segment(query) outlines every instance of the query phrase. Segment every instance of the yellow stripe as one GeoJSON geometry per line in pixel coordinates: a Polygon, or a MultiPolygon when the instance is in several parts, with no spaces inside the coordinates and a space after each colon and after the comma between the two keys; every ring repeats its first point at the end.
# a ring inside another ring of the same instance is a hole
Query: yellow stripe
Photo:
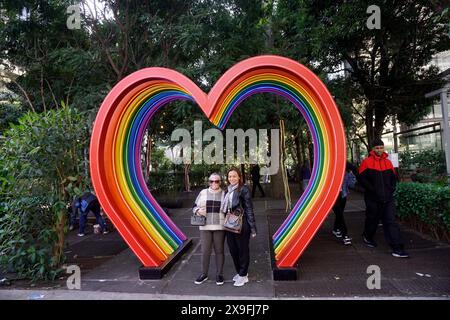
{"type": "Polygon", "coordinates": [[[307,90],[301,85],[284,76],[270,73],[258,75],[253,76],[238,84],[229,94],[224,100],[220,109],[221,110],[214,119],[214,123],[217,124],[220,122],[222,116],[234,97],[247,86],[259,81],[265,81],[269,80],[277,81],[290,86],[295,90],[305,99],[306,99],[311,106],[312,111],[315,115],[319,124],[319,128],[323,131],[324,150],[323,159],[323,173],[322,177],[319,177],[319,185],[315,194],[305,209],[303,214],[299,218],[289,232],[280,243],[275,250],[276,255],[277,254],[289,245],[288,244],[292,239],[296,231],[300,230],[306,218],[310,213],[311,207],[315,204],[320,191],[325,183],[329,167],[330,151],[328,145],[328,133],[324,124],[324,120],[316,103],[307,90]]]}
{"type": "Polygon", "coordinates": [[[162,85],[155,85],[142,91],[127,103],[127,106],[121,117],[117,131],[117,136],[115,146],[115,158],[117,166],[116,169],[120,189],[125,200],[131,210],[142,224],[149,235],[162,250],[169,256],[174,251],[165,239],[161,235],[142,210],[133,197],[124,174],[125,170],[123,159],[124,148],[125,144],[125,137],[126,131],[129,126],[134,111],[151,96],[168,89],[179,90],[179,88],[172,85],[164,84],[162,85]]]}

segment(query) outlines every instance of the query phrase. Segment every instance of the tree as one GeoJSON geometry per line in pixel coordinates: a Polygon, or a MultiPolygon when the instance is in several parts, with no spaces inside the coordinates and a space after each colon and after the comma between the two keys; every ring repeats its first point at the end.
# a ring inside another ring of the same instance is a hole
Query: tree
{"type": "Polygon", "coordinates": [[[429,102],[424,98],[424,94],[437,88],[440,84],[437,68],[429,64],[434,53],[450,49],[450,41],[445,23],[449,15],[441,15],[433,2],[427,0],[413,1],[342,1],[319,1],[303,0],[298,11],[311,17],[304,25],[311,34],[309,41],[301,44],[308,47],[307,51],[311,61],[315,61],[321,70],[330,73],[340,71],[346,72],[364,101],[362,112],[367,134],[368,145],[376,138],[380,138],[385,124],[391,115],[395,115],[399,121],[408,124],[413,124],[429,112],[429,102]],[[370,5],[377,5],[381,10],[381,29],[369,29],[366,24],[369,15],[365,12],[370,5]]]}
{"type": "Polygon", "coordinates": [[[17,124],[18,118],[22,115],[23,111],[20,104],[14,102],[17,98],[15,94],[11,92],[4,91],[0,91],[0,135],[9,128],[10,124],[13,123],[17,124]]]}
{"type": "Polygon", "coordinates": [[[89,185],[89,177],[84,176],[84,158],[83,151],[88,141],[88,132],[83,114],[74,109],[64,107],[39,114],[28,112],[19,119],[18,123],[5,132],[0,144],[0,266],[15,271],[21,276],[37,279],[54,278],[64,259],[65,233],[67,229],[67,205],[74,195],[69,193],[74,182],[81,176],[83,185],[89,185]]]}
{"type": "Polygon", "coordinates": [[[5,0],[0,5],[0,9],[4,17],[0,23],[0,38],[5,40],[0,42],[0,63],[5,70],[3,77],[7,78],[7,87],[18,95],[18,100],[27,109],[39,112],[59,107],[62,100],[67,105],[73,106],[83,110],[92,109],[98,106],[108,91],[109,77],[109,72],[104,63],[98,49],[91,40],[87,28],[69,30],[66,25],[67,16],[66,9],[73,2],[64,0],[50,1],[31,1],[23,0],[17,1],[5,0]]]}

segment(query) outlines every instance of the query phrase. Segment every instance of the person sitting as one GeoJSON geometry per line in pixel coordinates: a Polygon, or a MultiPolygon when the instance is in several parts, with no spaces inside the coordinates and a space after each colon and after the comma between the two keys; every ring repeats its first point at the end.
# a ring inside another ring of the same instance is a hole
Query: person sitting
{"type": "Polygon", "coordinates": [[[100,204],[97,198],[94,194],[90,192],[85,192],[82,196],[75,199],[72,204],[72,210],[71,225],[73,226],[74,219],[79,209],[80,213],[80,217],[79,230],[78,236],[83,237],[85,234],[85,227],[87,219],[88,213],[91,212],[95,215],[97,224],[99,224],[103,233],[103,234],[107,234],[108,230],[105,222],[103,218],[100,213],[100,204]]]}

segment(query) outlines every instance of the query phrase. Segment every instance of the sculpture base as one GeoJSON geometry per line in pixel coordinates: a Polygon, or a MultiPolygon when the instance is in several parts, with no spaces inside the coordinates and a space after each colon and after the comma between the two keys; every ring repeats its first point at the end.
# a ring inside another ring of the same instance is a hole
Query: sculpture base
{"type": "Polygon", "coordinates": [[[276,264],[275,256],[272,239],[273,238],[269,237],[269,243],[271,259],[271,264],[273,275],[273,280],[276,281],[296,281],[297,279],[297,268],[291,267],[287,267],[279,268],[276,264]]]}
{"type": "Polygon", "coordinates": [[[192,239],[188,239],[161,265],[157,267],[149,267],[141,266],[139,269],[139,276],[140,280],[148,280],[161,279],[187,250],[189,249],[192,244],[192,239]]]}

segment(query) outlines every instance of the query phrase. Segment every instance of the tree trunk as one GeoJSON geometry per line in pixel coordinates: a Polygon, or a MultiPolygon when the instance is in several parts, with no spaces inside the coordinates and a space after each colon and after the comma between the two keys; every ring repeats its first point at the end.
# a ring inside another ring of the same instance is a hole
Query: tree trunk
{"type": "Polygon", "coordinates": [[[43,78],[43,69],[41,66],[40,81],[40,89],[41,97],[43,105],[44,112],[46,112],[47,111],[45,99],[44,95],[43,82],[44,81],[43,78]]]}
{"type": "Polygon", "coordinates": [[[29,97],[29,96],[22,86],[17,82],[14,79],[10,78],[9,78],[19,89],[25,97],[30,107],[33,112],[36,112],[34,107],[29,97]]]}
{"type": "Polygon", "coordinates": [[[353,142],[348,135],[346,136],[347,140],[347,146],[349,149],[351,161],[351,163],[354,163],[354,149],[353,142]]]}
{"type": "Polygon", "coordinates": [[[241,170],[242,175],[243,183],[246,183],[246,177],[245,164],[240,164],[241,170]]]}
{"type": "Polygon", "coordinates": [[[307,133],[307,142],[309,157],[309,167],[312,168],[313,168],[314,160],[314,147],[312,141],[311,135],[308,135],[307,133]]]}
{"type": "Polygon", "coordinates": [[[191,191],[190,186],[190,181],[189,174],[191,166],[190,162],[189,164],[187,163],[188,164],[184,164],[184,189],[186,192],[190,192],[191,191]]]}
{"type": "Polygon", "coordinates": [[[281,160],[280,163],[283,181],[284,192],[284,196],[286,205],[285,209],[287,213],[291,208],[291,201],[289,184],[286,167],[284,162],[286,158],[285,131],[284,120],[280,120],[280,140],[281,157],[280,155],[281,160]]]}
{"type": "MultiPolygon", "coordinates": [[[[300,132],[300,141],[301,149],[302,161],[302,165],[307,162],[306,149],[307,149],[306,146],[307,145],[304,133],[302,128],[302,130],[300,132]]],[[[307,136],[307,133],[306,134],[307,136]]]]}
{"type": "Polygon", "coordinates": [[[301,182],[301,180],[300,169],[304,161],[304,156],[302,152],[301,151],[301,144],[300,137],[302,136],[302,132],[300,129],[299,131],[295,137],[294,140],[295,150],[297,157],[297,163],[295,167],[295,177],[297,182],[301,182]]]}
{"type": "Polygon", "coordinates": [[[375,139],[381,139],[384,127],[386,116],[386,111],[385,101],[369,101],[369,105],[365,112],[365,116],[366,120],[365,120],[367,136],[368,148],[368,153],[371,150],[372,144],[375,139]]]}
{"type": "Polygon", "coordinates": [[[300,131],[295,137],[294,139],[295,149],[297,157],[298,165],[300,165],[302,164],[304,160],[304,156],[301,151],[301,147],[300,138],[302,136],[302,132],[300,131]]]}
{"type": "MultiPolygon", "coordinates": [[[[67,222],[67,215],[65,210],[60,210],[62,211],[56,212],[56,216],[54,228],[57,238],[56,242],[54,243],[53,250],[53,256],[54,262],[53,260],[54,266],[58,266],[61,264],[64,253],[65,239],[65,230],[67,222]]],[[[59,198],[64,201],[64,195],[66,191],[63,184],[60,184],[61,186],[59,198]]]]}
{"type": "MultiPolygon", "coordinates": [[[[278,172],[274,175],[272,176],[271,181],[271,196],[276,199],[285,199],[286,195],[286,193],[283,174],[283,165],[284,167],[283,158],[283,150],[281,141],[285,138],[283,136],[280,131],[279,152],[279,168],[278,172]]],[[[281,122],[283,120],[280,120],[280,124],[281,122]]],[[[281,132],[281,127],[280,130],[281,132]]]]}
{"type": "Polygon", "coordinates": [[[381,139],[382,137],[385,122],[386,116],[386,108],[385,103],[384,101],[380,101],[376,103],[375,115],[374,134],[374,139],[381,139]]]}
{"type": "Polygon", "coordinates": [[[374,140],[374,127],[373,122],[374,124],[373,118],[374,116],[373,109],[370,105],[373,103],[369,102],[369,108],[368,106],[365,112],[365,121],[367,140],[367,142],[368,154],[370,151],[372,143],[374,140]]]}
{"type": "Polygon", "coordinates": [[[152,140],[150,132],[150,127],[148,127],[147,130],[147,140],[145,157],[144,166],[144,172],[146,180],[149,181],[151,172],[151,162],[152,144],[152,140]]]}

